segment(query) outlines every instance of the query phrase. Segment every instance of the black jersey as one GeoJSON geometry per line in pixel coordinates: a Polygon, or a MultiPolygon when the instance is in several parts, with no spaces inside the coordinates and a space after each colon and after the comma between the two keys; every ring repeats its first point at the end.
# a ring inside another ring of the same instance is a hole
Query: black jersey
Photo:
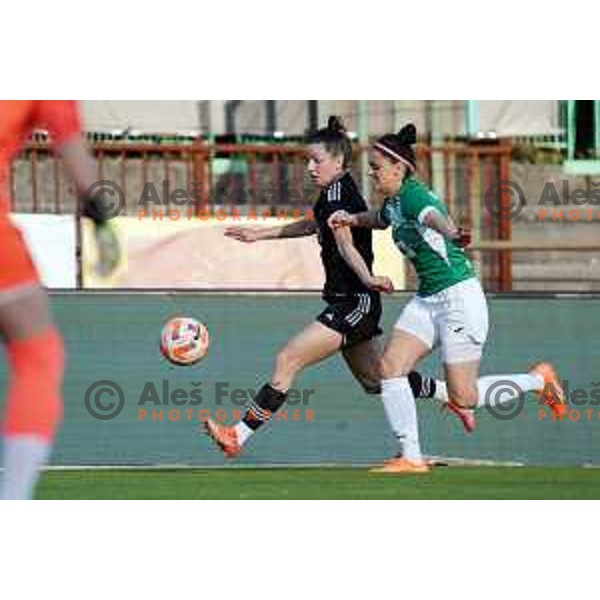
{"type": "MultiPolygon", "coordinates": [[[[323,292],[324,296],[351,294],[368,291],[368,289],[340,254],[332,231],[326,222],[335,211],[342,210],[352,214],[367,211],[368,207],[351,175],[347,173],[322,190],[314,207],[314,214],[318,229],[318,236],[321,247],[321,257],[325,272],[325,284],[323,292]]],[[[353,243],[371,272],[373,263],[372,230],[364,228],[352,228],[353,243]]]]}

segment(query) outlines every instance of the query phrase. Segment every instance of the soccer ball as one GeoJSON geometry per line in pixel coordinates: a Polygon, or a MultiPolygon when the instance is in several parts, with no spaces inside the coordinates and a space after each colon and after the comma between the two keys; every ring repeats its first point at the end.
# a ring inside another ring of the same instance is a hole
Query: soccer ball
{"type": "Polygon", "coordinates": [[[160,347],[161,352],[165,358],[174,364],[184,366],[192,365],[200,361],[207,355],[209,347],[209,334],[205,325],[192,317],[174,317],[165,323],[162,329],[160,347]]]}

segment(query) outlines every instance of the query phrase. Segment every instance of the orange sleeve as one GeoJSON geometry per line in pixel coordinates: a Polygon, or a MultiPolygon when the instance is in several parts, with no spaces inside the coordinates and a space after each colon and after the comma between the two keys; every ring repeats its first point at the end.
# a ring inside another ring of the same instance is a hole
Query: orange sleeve
{"type": "Polygon", "coordinates": [[[59,146],[70,138],[81,133],[81,124],[77,102],[72,100],[36,100],[33,118],[33,126],[46,129],[50,134],[52,143],[56,146],[59,146]]]}

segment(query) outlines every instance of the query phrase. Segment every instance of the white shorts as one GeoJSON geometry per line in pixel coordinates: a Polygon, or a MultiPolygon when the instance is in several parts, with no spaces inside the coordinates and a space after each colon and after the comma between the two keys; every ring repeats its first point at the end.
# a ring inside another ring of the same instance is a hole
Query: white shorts
{"type": "Polygon", "coordinates": [[[459,283],[436,294],[426,297],[415,296],[403,310],[395,325],[395,329],[399,329],[418,337],[431,349],[441,345],[443,362],[447,364],[480,360],[488,331],[488,311],[487,302],[479,281],[474,278],[459,283]]]}

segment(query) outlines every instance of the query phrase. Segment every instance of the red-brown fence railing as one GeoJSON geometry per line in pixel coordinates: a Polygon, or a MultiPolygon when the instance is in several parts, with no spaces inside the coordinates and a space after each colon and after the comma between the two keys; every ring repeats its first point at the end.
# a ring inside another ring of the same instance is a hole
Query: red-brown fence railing
{"type": "MultiPolygon", "coordinates": [[[[163,191],[167,192],[161,209],[167,212],[174,207],[169,196],[174,189],[181,189],[200,200],[202,208],[211,210],[220,207],[236,207],[243,211],[252,208],[308,208],[314,203],[315,195],[305,174],[305,153],[301,144],[266,143],[209,145],[203,141],[181,144],[113,142],[93,143],[92,148],[97,159],[99,180],[106,179],[113,181],[122,188],[125,198],[124,215],[135,215],[141,208],[153,208],[150,185],[162,199],[163,191]]],[[[511,147],[506,145],[447,144],[439,147],[417,145],[419,176],[432,185],[447,203],[451,214],[462,226],[472,228],[474,233],[475,258],[489,289],[506,290],[511,289],[511,247],[505,244],[511,240],[511,221],[494,219],[484,208],[483,197],[486,189],[496,182],[510,179],[511,147]],[[493,245],[496,241],[504,244],[499,250],[493,245]]],[[[51,213],[74,213],[76,209],[75,195],[58,159],[54,158],[45,142],[36,141],[29,144],[13,165],[11,173],[12,209],[16,212],[51,213]]],[[[355,175],[361,183],[360,158],[365,148],[356,147],[355,175]]],[[[369,183],[362,181],[364,189],[369,183]]]]}

